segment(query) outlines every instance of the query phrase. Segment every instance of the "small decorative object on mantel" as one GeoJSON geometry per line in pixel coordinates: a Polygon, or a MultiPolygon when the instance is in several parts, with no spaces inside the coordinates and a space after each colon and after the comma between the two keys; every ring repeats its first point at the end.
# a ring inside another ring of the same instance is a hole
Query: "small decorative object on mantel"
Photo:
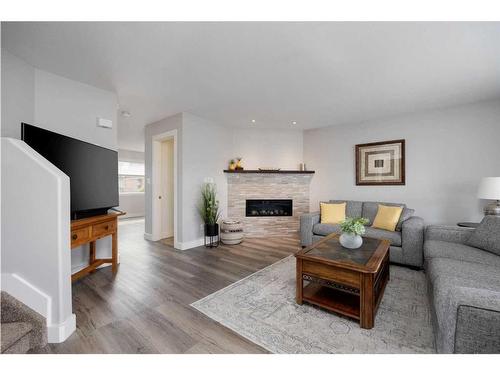
{"type": "Polygon", "coordinates": [[[213,183],[205,183],[202,188],[201,193],[201,201],[198,208],[201,217],[205,224],[204,229],[204,238],[206,247],[217,247],[219,243],[219,228],[218,221],[220,217],[219,202],[216,197],[216,185],[213,183]]]}
{"type": "Polygon", "coordinates": [[[236,163],[235,170],[242,170],[244,169],[242,165],[242,157],[237,157],[236,159],[236,163]]]}
{"type": "Polygon", "coordinates": [[[485,206],[484,215],[491,215],[500,216],[500,177],[486,177],[482,179],[478,191],[478,198],[482,199],[491,200],[495,201],[485,206]]]}
{"type": "Polygon", "coordinates": [[[233,159],[231,159],[229,163],[229,165],[228,169],[231,171],[237,170],[236,169],[236,161],[233,159]]]}
{"type": "Polygon", "coordinates": [[[258,168],[259,171],[268,172],[277,172],[281,170],[281,168],[265,167],[263,168],[258,168]]]}
{"type": "Polygon", "coordinates": [[[361,235],[365,233],[365,229],[364,225],[368,223],[368,220],[360,217],[356,218],[347,217],[346,219],[340,222],[340,226],[342,233],[339,238],[339,242],[343,247],[351,249],[355,249],[359,248],[363,244],[363,240],[361,235]]]}
{"type": "Polygon", "coordinates": [[[299,168],[300,171],[305,171],[307,170],[306,165],[305,163],[300,163],[299,168]]]}
{"type": "Polygon", "coordinates": [[[405,139],[381,142],[376,142],[364,144],[359,144],[355,146],[356,169],[356,185],[405,185],[405,139]]]}

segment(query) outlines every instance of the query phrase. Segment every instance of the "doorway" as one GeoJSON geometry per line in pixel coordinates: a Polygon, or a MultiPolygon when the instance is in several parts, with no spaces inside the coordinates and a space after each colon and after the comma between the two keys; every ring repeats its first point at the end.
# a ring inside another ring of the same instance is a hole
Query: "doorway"
{"type": "Polygon", "coordinates": [[[152,180],[152,241],[166,240],[175,247],[177,242],[177,140],[177,131],[175,130],[170,132],[164,133],[153,137],[153,158],[152,163],[153,167],[152,180]]]}

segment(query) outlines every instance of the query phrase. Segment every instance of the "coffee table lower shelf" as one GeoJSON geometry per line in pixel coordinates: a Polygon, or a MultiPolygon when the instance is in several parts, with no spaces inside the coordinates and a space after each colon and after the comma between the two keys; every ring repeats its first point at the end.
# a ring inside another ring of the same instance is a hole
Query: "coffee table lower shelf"
{"type": "Polygon", "coordinates": [[[359,296],[351,294],[315,283],[311,282],[306,286],[304,286],[302,294],[302,300],[309,303],[349,317],[359,321],[360,319],[360,301],[359,296]]]}

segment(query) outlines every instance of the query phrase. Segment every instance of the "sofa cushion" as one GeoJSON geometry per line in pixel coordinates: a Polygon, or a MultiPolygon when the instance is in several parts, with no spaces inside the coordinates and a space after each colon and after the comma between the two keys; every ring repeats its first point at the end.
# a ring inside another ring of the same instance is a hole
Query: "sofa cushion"
{"type": "MultiPolygon", "coordinates": [[[[426,272],[429,280],[433,283],[439,279],[454,279],[467,280],[467,285],[476,288],[484,288],[490,290],[494,290],[498,292],[500,297],[500,270],[499,266],[464,261],[448,258],[429,258],[426,264],[426,272]]],[[[465,285],[463,282],[461,285],[465,285]]]]}
{"type": "Polygon", "coordinates": [[[397,231],[401,231],[403,222],[407,220],[414,215],[415,211],[414,209],[410,209],[406,207],[404,207],[400,217],[397,225],[396,228],[397,231]]]}
{"type": "MultiPolygon", "coordinates": [[[[364,237],[369,237],[379,239],[386,239],[391,241],[391,245],[401,247],[401,232],[392,232],[380,229],[373,228],[369,227],[365,227],[366,231],[365,232],[364,237]]],[[[318,235],[325,236],[334,233],[340,234],[341,232],[340,225],[336,224],[324,224],[318,223],[313,226],[313,234],[318,235]]]]}
{"type": "Polygon", "coordinates": [[[349,217],[361,217],[362,213],[362,208],[363,202],[359,201],[345,200],[330,200],[330,203],[346,203],[346,216],[349,217]]]}
{"type": "Polygon", "coordinates": [[[475,230],[469,238],[466,243],[471,246],[485,250],[495,254],[500,255],[500,216],[495,216],[489,215],[484,217],[479,226],[475,230]]]}
{"type": "Polygon", "coordinates": [[[320,202],[320,222],[323,224],[338,224],[346,218],[346,202],[337,204],[320,202]]]}
{"type": "Polygon", "coordinates": [[[362,207],[362,216],[370,221],[366,224],[370,226],[373,222],[375,218],[378,211],[378,205],[381,204],[387,206],[396,206],[405,208],[406,206],[405,204],[397,203],[374,202],[373,202],[363,202],[362,207]]]}
{"type": "Polygon", "coordinates": [[[401,246],[402,242],[402,239],[401,232],[389,231],[386,230],[369,227],[365,227],[365,233],[362,237],[369,237],[379,239],[386,239],[390,241],[392,246],[401,246]]]}
{"type": "Polygon", "coordinates": [[[318,223],[313,226],[313,233],[317,235],[321,235],[324,236],[328,235],[332,233],[341,233],[340,225],[338,224],[324,224],[318,223]]]}
{"type": "Polygon", "coordinates": [[[395,231],[397,225],[399,221],[403,208],[396,206],[387,206],[379,204],[377,213],[373,222],[372,227],[375,228],[382,229],[390,231],[395,231]]]}
{"type": "Polygon", "coordinates": [[[496,255],[474,247],[459,243],[455,243],[436,240],[427,240],[424,244],[424,259],[428,260],[434,258],[445,258],[468,262],[478,263],[500,267],[500,256],[496,255]]]}

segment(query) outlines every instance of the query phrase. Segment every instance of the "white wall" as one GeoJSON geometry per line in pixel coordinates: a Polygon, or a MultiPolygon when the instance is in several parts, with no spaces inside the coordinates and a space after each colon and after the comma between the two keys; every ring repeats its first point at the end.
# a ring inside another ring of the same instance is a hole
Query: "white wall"
{"type": "Polygon", "coordinates": [[[27,145],[19,140],[3,137],[1,144],[1,183],[2,204],[1,217],[2,224],[1,247],[1,288],[46,318],[48,342],[62,342],[75,330],[76,324],[75,316],[72,312],[71,283],[70,224],[70,182],[67,176],[27,145]]]}
{"type": "Polygon", "coordinates": [[[117,97],[114,93],[77,82],[35,68],[35,125],[107,148],[117,150],[117,97]],[[113,120],[113,128],[109,129],[96,126],[97,117],[113,120]]]}
{"type": "MultiPolygon", "coordinates": [[[[20,138],[20,123],[25,122],[111,149],[117,149],[117,99],[116,94],[37,69],[3,49],[2,50],[2,124],[1,135],[7,137],[20,138]],[[100,128],[96,126],[96,117],[102,117],[113,121],[113,129],[100,128]]],[[[72,250],[72,268],[74,273],[88,263],[88,246],[72,250]]],[[[97,257],[109,257],[111,253],[111,238],[104,238],[97,242],[97,257]]]]}
{"type": "Polygon", "coordinates": [[[284,169],[296,170],[299,169],[299,164],[303,162],[303,133],[301,130],[289,129],[260,129],[251,127],[249,128],[242,128],[228,129],[227,132],[232,131],[232,143],[233,153],[232,157],[243,157],[243,165],[245,169],[257,169],[260,167],[276,167],[284,169]]]}
{"type": "Polygon", "coordinates": [[[304,131],[304,157],[309,169],[316,170],[311,186],[311,211],[317,211],[319,201],[329,199],[351,199],[396,202],[406,203],[410,207],[416,209],[416,214],[423,217],[427,223],[441,223],[454,224],[459,221],[479,221],[482,217],[482,208],[485,202],[480,202],[476,197],[478,184],[481,178],[487,176],[500,176],[500,100],[471,105],[413,114],[382,120],[353,125],[338,126],[304,131]],[[406,139],[406,186],[355,186],[355,169],[354,148],[355,144],[394,139],[406,139]]]}
{"type": "Polygon", "coordinates": [[[227,216],[227,182],[223,170],[227,168],[227,162],[231,157],[233,150],[231,144],[231,131],[208,120],[183,112],[183,145],[182,149],[183,169],[183,198],[182,202],[183,222],[182,241],[188,243],[202,243],[203,235],[202,222],[197,209],[200,200],[202,184],[208,179],[216,184],[222,217],[227,216]]]}
{"type": "Polygon", "coordinates": [[[1,135],[4,137],[20,138],[20,126],[21,122],[34,123],[35,69],[22,60],[2,49],[1,52],[1,77],[2,81],[1,88],[1,105],[2,109],[1,114],[1,135]]]}
{"type": "MultiPolygon", "coordinates": [[[[118,209],[126,212],[126,215],[120,217],[120,220],[127,218],[136,217],[144,217],[145,213],[145,192],[139,192],[137,193],[120,193],[119,200],[120,204],[118,209]]],[[[118,159],[121,161],[137,162],[144,163],[144,153],[130,150],[118,149],[118,159]]]]}

